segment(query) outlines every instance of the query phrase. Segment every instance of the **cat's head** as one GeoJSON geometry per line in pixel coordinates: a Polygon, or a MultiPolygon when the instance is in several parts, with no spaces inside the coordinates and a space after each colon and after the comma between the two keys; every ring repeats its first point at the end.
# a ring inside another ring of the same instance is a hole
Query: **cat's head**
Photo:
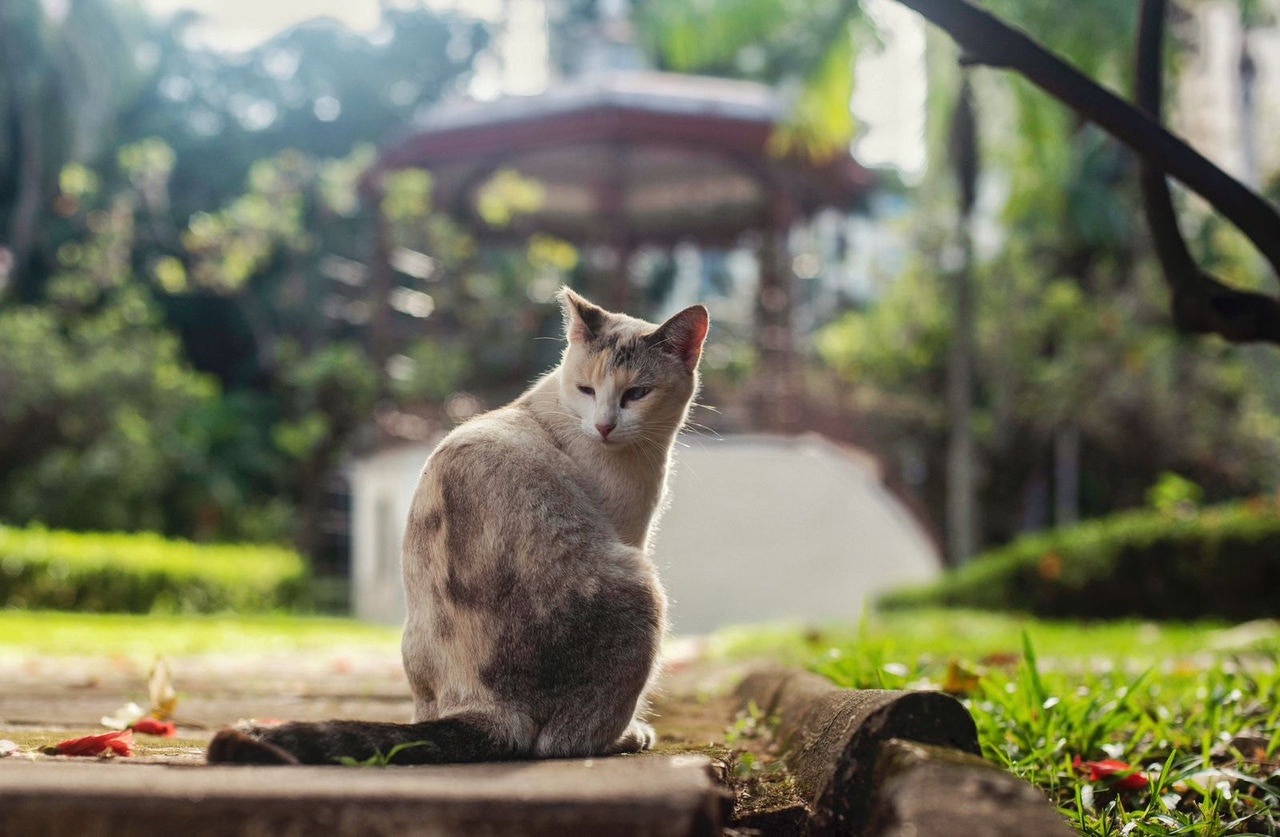
{"type": "Polygon", "coordinates": [[[697,368],[709,323],[708,311],[701,304],[688,307],[660,325],[606,311],[565,287],[559,295],[564,312],[567,345],[560,369],[561,404],[578,419],[582,432],[608,447],[651,442],[681,426],[698,385],[697,368]]]}

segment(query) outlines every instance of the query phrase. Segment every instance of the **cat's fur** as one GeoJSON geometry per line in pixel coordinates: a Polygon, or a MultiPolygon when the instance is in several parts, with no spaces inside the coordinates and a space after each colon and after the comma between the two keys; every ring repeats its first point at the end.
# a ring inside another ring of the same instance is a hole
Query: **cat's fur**
{"type": "Polygon", "coordinates": [[[693,305],[659,326],[601,309],[566,288],[561,294],[567,342],[561,363],[512,403],[463,424],[445,438],[427,461],[414,497],[402,550],[407,612],[402,644],[404,666],[415,697],[414,724],[343,721],[242,727],[218,733],[207,752],[209,762],[332,763],[344,755],[360,760],[413,742],[392,760],[401,763],[448,762],[511,758],[588,756],[645,749],[654,742],[654,730],[642,720],[645,693],[656,675],[666,604],[647,545],[664,500],[670,450],[698,387],[697,366],[709,322],[705,308],[693,305]]]}

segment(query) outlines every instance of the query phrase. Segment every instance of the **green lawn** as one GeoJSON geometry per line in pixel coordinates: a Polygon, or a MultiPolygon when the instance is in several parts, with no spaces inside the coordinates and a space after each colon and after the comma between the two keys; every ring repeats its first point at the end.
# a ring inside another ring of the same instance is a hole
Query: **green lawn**
{"type": "Polygon", "coordinates": [[[0,651],[43,656],[83,656],[106,655],[135,657],[149,662],[158,654],[172,657],[213,653],[272,653],[336,648],[360,648],[397,649],[400,627],[374,626],[348,619],[327,618],[281,614],[263,615],[162,615],[92,614],[46,611],[0,610],[0,651]]]}
{"type": "Polygon", "coordinates": [[[896,612],[875,616],[856,628],[813,630],[777,628],[724,631],[714,639],[717,651],[730,656],[763,655],[810,667],[844,686],[871,688],[942,688],[958,694],[974,716],[985,756],[1044,789],[1082,833],[1094,835],[1145,834],[1280,834],[1280,622],[1260,622],[1243,626],[1059,623],[974,612],[929,610],[896,612]],[[1088,766],[1072,766],[1075,757],[1087,761],[1119,760],[1140,770],[1147,787],[1130,790],[1116,788],[1118,777],[1090,779],[1088,766]]]}

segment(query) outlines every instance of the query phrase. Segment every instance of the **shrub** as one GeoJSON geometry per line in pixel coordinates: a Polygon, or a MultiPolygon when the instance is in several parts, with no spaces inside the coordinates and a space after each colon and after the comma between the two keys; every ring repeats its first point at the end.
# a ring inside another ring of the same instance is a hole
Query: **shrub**
{"type": "Polygon", "coordinates": [[[1274,501],[1255,499],[1199,510],[1127,512],[1073,526],[1027,536],[978,557],[930,587],[893,593],[881,600],[886,608],[940,605],[1023,611],[1042,616],[1068,618],[1245,619],[1274,617],[1280,610],[1280,509],[1274,501]]]}
{"type": "Polygon", "coordinates": [[[259,545],[202,545],[166,539],[154,534],[76,533],[38,528],[25,529],[0,526],[0,606],[102,612],[174,612],[259,611],[298,607],[307,593],[307,572],[300,555],[283,547],[259,545]]]}

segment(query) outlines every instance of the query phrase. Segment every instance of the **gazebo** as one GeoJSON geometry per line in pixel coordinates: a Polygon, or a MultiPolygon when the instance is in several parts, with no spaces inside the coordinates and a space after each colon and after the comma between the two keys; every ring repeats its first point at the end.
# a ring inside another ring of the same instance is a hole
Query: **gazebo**
{"type": "MultiPolygon", "coordinates": [[[[776,153],[771,140],[787,114],[786,102],[771,87],[751,82],[639,70],[613,70],[570,78],[537,95],[513,96],[489,102],[454,102],[434,109],[417,130],[384,148],[365,182],[376,207],[381,173],[417,167],[431,172],[433,205],[461,221],[481,238],[519,238],[542,232],[607,253],[608,274],[592,278],[591,294],[618,310],[628,305],[630,257],[640,245],[672,246],[683,241],[710,246],[731,244],[748,230],[758,234],[760,273],[756,310],[757,339],[762,352],[761,401],[764,406],[764,426],[788,430],[792,356],[790,267],[784,236],[793,224],[820,209],[853,207],[873,186],[873,176],[846,152],[818,162],[801,155],[776,153]],[[513,175],[538,185],[538,204],[499,226],[487,221],[479,208],[483,194],[496,178],[513,175]]],[[[374,275],[391,276],[385,246],[375,250],[374,275]]]]}

